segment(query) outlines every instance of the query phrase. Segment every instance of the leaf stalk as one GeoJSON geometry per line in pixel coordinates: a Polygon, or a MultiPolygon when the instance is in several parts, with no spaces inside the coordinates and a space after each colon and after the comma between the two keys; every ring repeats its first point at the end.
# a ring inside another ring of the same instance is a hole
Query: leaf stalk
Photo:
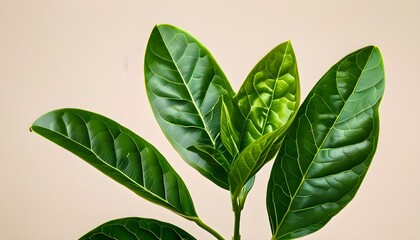
{"type": "Polygon", "coordinates": [[[221,240],[225,240],[219,233],[206,224],[199,218],[198,217],[193,219],[192,219],[197,225],[209,233],[213,235],[216,239],[221,240]]]}

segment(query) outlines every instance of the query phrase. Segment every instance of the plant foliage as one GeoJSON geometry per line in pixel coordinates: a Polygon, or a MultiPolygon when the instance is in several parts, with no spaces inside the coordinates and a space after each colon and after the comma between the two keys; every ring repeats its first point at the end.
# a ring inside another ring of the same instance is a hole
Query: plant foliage
{"type": "MultiPolygon", "coordinates": [[[[181,29],[168,25],[157,25],[152,32],[146,49],[144,69],[147,94],[154,114],[163,132],[171,144],[185,161],[213,183],[230,192],[235,219],[233,239],[240,239],[240,217],[248,194],[252,188],[256,174],[265,164],[276,156],[268,184],[266,201],[273,239],[292,239],[302,237],[320,229],[349,203],[359,188],[373,158],[378,143],[379,125],[378,109],[384,90],[384,69],[381,54],[377,47],[369,46],[351,53],[335,64],[318,82],[299,107],[300,87],[296,58],[290,41],[278,45],[259,61],[249,74],[236,94],[225,75],[209,51],[191,35],[181,29]]],[[[194,207],[192,199],[184,182],[161,153],[152,145],[142,138],[109,118],[84,110],[67,108],[52,111],[43,115],[34,122],[30,129],[75,154],[97,169],[145,199],[162,206],[195,223],[218,239],[224,239],[219,233],[201,221],[194,207]]],[[[123,218],[104,223],[79,239],[196,239],[175,225],[151,219],[139,218],[123,218]]]]}

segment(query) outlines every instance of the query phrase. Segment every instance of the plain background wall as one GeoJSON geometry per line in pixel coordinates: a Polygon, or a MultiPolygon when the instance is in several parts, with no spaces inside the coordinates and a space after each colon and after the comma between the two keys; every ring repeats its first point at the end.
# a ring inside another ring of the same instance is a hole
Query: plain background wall
{"type": "MultiPolygon", "coordinates": [[[[385,95],[381,105],[381,134],[377,153],[365,180],[355,199],[322,230],[305,238],[309,240],[333,239],[346,240],[362,239],[401,240],[417,239],[420,234],[419,135],[419,107],[420,1],[375,1],[357,0],[350,1],[214,0],[210,1],[190,0],[167,1],[123,0],[0,0],[0,142],[0,239],[76,239],[97,225],[114,218],[137,216],[159,219],[179,225],[200,239],[213,239],[194,224],[140,198],[62,148],[28,131],[30,124],[40,115],[55,108],[76,107],[97,112],[114,119],[142,136],[158,147],[184,179],[192,195],[198,212],[202,219],[230,239],[233,227],[233,217],[229,201],[229,193],[216,187],[183,162],[164,137],[154,119],[145,93],[143,73],[143,57],[149,34],[156,23],[170,23],[186,30],[198,38],[213,54],[237,90],[248,73],[261,57],[278,44],[290,39],[296,53],[304,98],[320,77],[337,61],[350,52],[370,44],[379,46],[384,57],[387,81],[385,95]]],[[[265,205],[266,185],[271,166],[270,162],[257,176],[256,186],[250,194],[243,213],[241,230],[243,239],[269,239],[270,232],[265,205]]]]}

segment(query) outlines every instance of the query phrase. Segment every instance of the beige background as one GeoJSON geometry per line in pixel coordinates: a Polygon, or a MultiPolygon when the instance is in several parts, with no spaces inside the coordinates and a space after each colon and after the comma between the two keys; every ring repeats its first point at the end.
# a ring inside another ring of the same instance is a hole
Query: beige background
{"type": "MultiPolygon", "coordinates": [[[[181,160],[165,139],[153,117],[145,94],[143,74],[143,55],[150,31],[156,23],[169,23],[187,30],[203,42],[212,52],[237,90],[254,64],[274,46],[288,39],[292,40],[299,64],[303,97],[327,69],[346,54],[368,44],[379,45],[385,61],[387,81],[385,96],[381,106],[381,135],[378,150],[370,170],[356,198],[322,230],[305,238],[309,240],[334,239],[345,240],[364,239],[399,240],[418,239],[420,234],[419,137],[419,107],[420,1],[376,1],[356,0],[350,1],[244,0],[240,1],[218,0],[207,1],[83,0],[60,1],[56,0],[0,0],[0,128],[1,132],[0,157],[0,239],[76,239],[92,228],[111,219],[129,216],[140,216],[159,219],[179,225],[200,239],[212,239],[209,235],[193,224],[138,197],[66,151],[28,131],[30,124],[40,115],[55,108],[75,107],[94,111],[113,118],[136,132],[158,147],[184,179],[189,188],[202,219],[221,232],[227,239],[231,238],[233,219],[229,203],[229,193],[208,182],[181,160]]],[[[269,239],[270,231],[265,206],[265,191],[271,163],[258,174],[256,185],[246,204],[241,228],[243,239],[269,239]]]]}

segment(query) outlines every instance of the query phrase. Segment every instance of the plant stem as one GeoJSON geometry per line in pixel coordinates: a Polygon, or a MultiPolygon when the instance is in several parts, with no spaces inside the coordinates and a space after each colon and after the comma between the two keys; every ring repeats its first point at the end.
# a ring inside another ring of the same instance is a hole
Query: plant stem
{"type": "Polygon", "coordinates": [[[210,233],[211,234],[217,239],[220,240],[224,240],[224,238],[217,232],[209,226],[204,223],[200,218],[197,217],[193,219],[194,222],[203,229],[210,233]]]}
{"type": "Polygon", "coordinates": [[[240,224],[241,210],[240,208],[236,208],[238,209],[234,210],[234,235],[232,239],[235,240],[240,240],[241,236],[240,235],[240,224]]]}

